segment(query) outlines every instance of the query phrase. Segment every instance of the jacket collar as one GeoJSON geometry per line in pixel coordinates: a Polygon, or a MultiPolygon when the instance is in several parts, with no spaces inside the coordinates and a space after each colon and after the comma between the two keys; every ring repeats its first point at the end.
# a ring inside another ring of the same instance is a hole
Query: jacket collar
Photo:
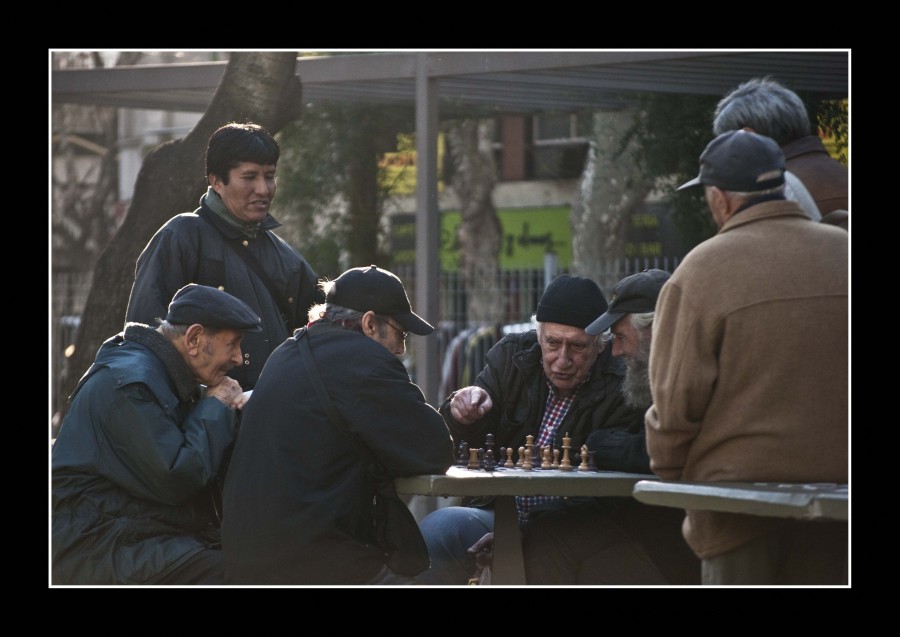
{"type": "MultiPolygon", "coordinates": [[[[208,206],[205,200],[206,194],[200,199],[200,206],[195,212],[211,223],[222,235],[228,239],[240,239],[246,235],[236,226],[227,222],[223,219],[208,206]]],[[[267,213],[266,217],[259,225],[259,232],[265,232],[282,226],[272,215],[267,213]]]]}
{"type": "Polygon", "coordinates": [[[172,381],[180,400],[186,401],[192,398],[198,388],[198,384],[186,362],[172,343],[158,332],[146,325],[138,323],[127,323],[122,335],[124,340],[133,342],[145,347],[155,354],[163,363],[172,381]]]}
{"type": "Polygon", "coordinates": [[[797,202],[790,200],[777,200],[759,203],[743,210],[726,221],[717,234],[721,234],[743,225],[767,219],[782,217],[799,217],[811,221],[804,211],[797,202]]]}
{"type": "Polygon", "coordinates": [[[816,135],[809,135],[784,145],[782,150],[786,160],[788,160],[803,154],[817,152],[828,153],[821,139],[816,135]]]}

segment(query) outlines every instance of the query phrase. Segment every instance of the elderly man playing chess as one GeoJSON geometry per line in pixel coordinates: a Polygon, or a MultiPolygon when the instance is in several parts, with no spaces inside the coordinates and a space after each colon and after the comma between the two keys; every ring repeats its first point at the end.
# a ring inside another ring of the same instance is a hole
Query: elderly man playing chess
{"type": "Polygon", "coordinates": [[[327,302],[309,310],[310,323],[280,345],[268,359],[245,411],[224,491],[223,545],[226,584],[367,585],[411,583],[411,577],[427,567],[427,554],[421,555],[422,566],[398,561],[389,548],[425,547],[414,519],[393,490],[394,477],[446,472],[453,460],[452,439],[438,411],[429,405],[398,357],[405,352],[407,334],[430,335],[435,329],[412,311],[404,287],[396,275],[374,266],[349,269],[335,280],[321,284],[327,302]],[[406,516],[406,533],[398,544],[391,541],[392,518],[381,514],[392,503],[400,506],[389,510],[406,516]]]}
{"type": "MultiPolygon", "coordinates": [[[[537,306],[536,329],[504,337],[487,355],[487,363],[472,385],[458,390],[449,396],[440,409],[457,443],[464,439],[471,448],[484,446],[486,436],[493,433],[496,448],[524,446],[527,436],[533,436],[534,446],[560,448],[565,436],[574,450],[580,450],[596,432],[621,432],[606,442],[598,469],[650,472],[645,448],[633,440],[643,434],[643,410],[629,405],[621,390],[626,371],[622,360],[612,354],[606,335],[589,335],[584,329],[608,308],[605,297],[596,282],[583,277],[563,275],[549,283],[537,306]]],[[[476,555],[482,556],[491,546],[494,515],[491,502],[472,501],[469,506],[441,508],[427,516],[420,525],[432,559],[432,567],[417,577],[417,584],[464,584],[476,571],[476,555]]],[[[526,496],[516,498],[517,513],[527,546],[531,526],[545,516],[575,516],[580,509],[600,507],[612,511],[630,504],[631,498],[557,498],[526,496]]],[[[634,560],[602,575],[607,583],[631,583],[635,578],[627,573],[635,564],[634,560]]],[[[526,551],[526,573],[529,583],[534,583],[526,551]]],[[[664,577],[655,575],[652,583],[664,582],[664,577]]]]}

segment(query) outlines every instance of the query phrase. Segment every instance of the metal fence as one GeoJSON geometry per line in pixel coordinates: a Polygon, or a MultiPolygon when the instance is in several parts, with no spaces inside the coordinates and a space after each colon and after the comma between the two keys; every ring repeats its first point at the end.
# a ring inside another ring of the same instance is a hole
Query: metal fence
{"type": "MultiPolygon", "coordinates": [[[[502,314],[496,317],[496,322],[502,324],[520,323],[529,321],[547,284],[559,274],[571,274],[568,269],[556,267],[553,258],[548,258],[543,268],[501,271],[491,292],[504,299],[502,314]]],[[[680,261],[680,257],[637,257],[626,259],[606,259],[595,262],[588,270],[576,273],[595,280],[608,299],[616,282],[628,275],[650,268],[657,268],[672,272],[680,261]]],[[[462,275],[458,272],[441,272],[439,278],[439,293],[438,322],[446,322],[461,327],[471,326],[466,311],[467,290],[462,275]]],[[[415,266],[397,266],[393,271],[401,278],[415,308],[415,266]]]]}
{"type": "MultiPolygon", "coordinates": [[[[53,272],[51,284],[52,309],[51,314],[51,383],[52,409],[54,413],[63,406],[66,396],[58,396],[59,378],[65,363],[67,349],[73,344],[91,282],[91,272],[53,272]]],[[[505,326],[529,322],[546,284],[556,276],[570,271],[557,268],[552,258],[548,258],[543,268],[501,271],[491,293],[499,295],[504,299],[502,314],[491,323],[500,330],[505,326]]],[[[467,289],[459,272],[441,272],[439,279],[439,311],[437,319],[440,361],[444,356],[448,345],[456,335],[465,330],[475,327],[466,314],[467,289]]],[[[608,298],[616,282],[627,275],[649,268],[659,268],[672,272],[680,260],[677,256],[615,260],[609,259],[598,262],[587,272],[578,272],[596,281],[608,298]]],[[[415,309],[415,266],[398,266],[393,271],[402,279],[415,309]]],[[[415,371],[413,367],[416,339],[410,337],[404,362],[415,380],[415,371]]],[[[74,370],[79,375],[85,370],[74,370]]]]}

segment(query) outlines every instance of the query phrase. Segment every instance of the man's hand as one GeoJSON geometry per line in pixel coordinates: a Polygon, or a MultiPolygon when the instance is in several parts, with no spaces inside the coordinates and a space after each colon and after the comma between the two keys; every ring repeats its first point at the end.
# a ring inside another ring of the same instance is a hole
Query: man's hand
{"type": "Polygon", "coordinates": [[[465,425],[471,424],[482,418],[484,415],[492,409],[492,401],[488,393],[482,388],[475,386],[460,388],[451,401],[450,410],[452,417],[458,422],[465,425]]]}
{"type": "Polygon", "coordinates": [[[493,546],[493,532],[488,532],[472,546],[467,549],[467,553],[474,556],[477,567],[479,571],[492,565],[493,554],[492,550],[493,546]]]}
{"type": "Polygon", "coordinates": [[[242,407],[243,402],[241,402],[242,390],[238,382],[231,378],[226,376],[218,385],[207,387],[206,397],[214,397],[230,408],[234,409],[238,408],[239,403],[242,407]]]}

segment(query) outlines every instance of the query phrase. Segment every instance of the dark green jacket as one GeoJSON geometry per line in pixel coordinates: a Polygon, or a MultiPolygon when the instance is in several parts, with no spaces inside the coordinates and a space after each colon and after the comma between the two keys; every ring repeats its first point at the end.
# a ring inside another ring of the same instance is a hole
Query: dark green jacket
{"type": "Polygon", "coordinates": [[[160,335],[145,325],[129,324],[124,332],[106,341],[99,349],[94,363],[79,383],[52,452],[52,580],[54,584],[151,584],[194,554],[218,542],[218,522],[210,489],[236,433],[236,413],[214,397],[195,401],[197,386],[177,351],[160,335]]]}

